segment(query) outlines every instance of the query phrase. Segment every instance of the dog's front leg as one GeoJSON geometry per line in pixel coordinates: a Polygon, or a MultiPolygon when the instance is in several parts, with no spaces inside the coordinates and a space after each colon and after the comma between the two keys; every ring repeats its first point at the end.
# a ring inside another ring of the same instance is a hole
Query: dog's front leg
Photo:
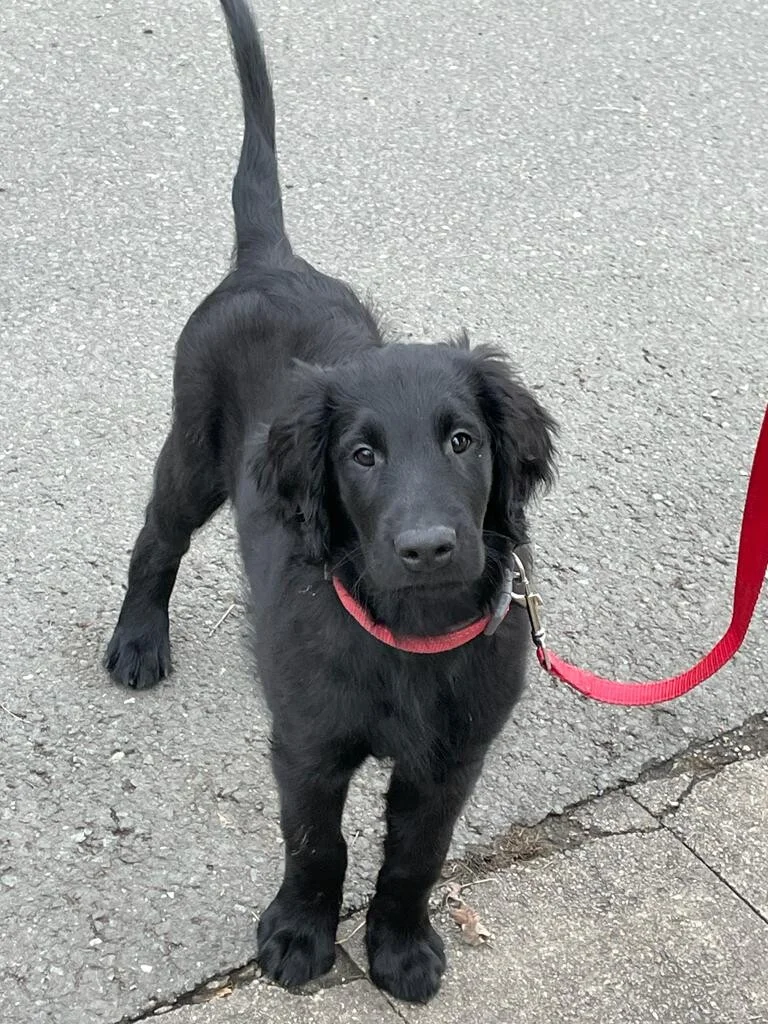
{"type": "Polygon", "coordinates": [[[395,767],[387,796],[387,832],[384,862],[378,877],[376,891],[368,913],[366,938],[371,976],[377,985],[399,998],[414,1002],[426,1002],[438,991],[446,963],[442,940],[430,923],[428,911],[429,895],[438,878],[449,847],[455,822],[474,785],[482,765],[482,754],[467,761],[441,766],[438,776],[415,779],[406,776],[395,767]]]}
{"type": "Polygon", "coordinates": [[[347,861],[346,844],[341,831],[342,812],[351,775],[363,759],[365,751],[338,746],[311,749],[303,735],[290,741],[275,738],[273,742],[273,768],[280,792],[282,830],[285,846],[285,867],[283,881],[277,895],[260,919],[258,930],[258,962],[265,973],[282,984],[290,987],[300,985],[330,970],[334,963],[336,933],[347,861]]]}

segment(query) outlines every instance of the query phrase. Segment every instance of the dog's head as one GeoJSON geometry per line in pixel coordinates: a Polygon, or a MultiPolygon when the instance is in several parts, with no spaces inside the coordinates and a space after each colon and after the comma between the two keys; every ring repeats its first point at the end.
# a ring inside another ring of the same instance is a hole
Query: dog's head
{"type": "Polygon", "coordinates": [[[274,420],[257,465],[259,485],[272,509],[303,534],[308,558],[319,561],[349,555],[372,587],[383,592],[425,586],[465,586],[482,575],[486,557],[485,540],[492,535],[518,540],[523,508],[538,488],[552,480],[554,421],[514,375],[502,354],[482,346],[470,352],[464,338],[451,345],[391,345],[365,352],[346,363],[323,369],[301,365],[291,413],[274,420]]]}

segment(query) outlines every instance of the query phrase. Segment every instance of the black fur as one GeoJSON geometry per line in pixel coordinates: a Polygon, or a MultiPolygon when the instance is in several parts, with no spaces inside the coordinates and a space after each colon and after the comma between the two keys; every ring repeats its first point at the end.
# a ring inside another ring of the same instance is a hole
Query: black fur
{"type": "Polygon", "coordinates": [[[400,998],[424,1002],[437,991],[445,964],[442,942],[430,925],[426,903],[449,846],[453,825],[480,772],[485,754],[521,691],[528,646],[526,616],[514,607],[497,633],[440,655],[405,654],[373,639],[343,610],[324,572],[328,565],[377,619],[399,633],[429,635],[486,613],[496,594],[508,550],[526,540],[525,504],[551,478],[553,421],[513,375],[501,354],[482,348],[470,351],[466,337],[441,345],[384,345],[375,317],[346,285],[319,272],[294,255],[284,231],[275,152],[272,95],[259,38],[244,0],[222,0],[241,81],[245,115],[244,141],[233,192],[237,241],[235,268],[193,314],[177,343],[172,428],[157,462],[153,494],[131,559],[127,594],[104,661],[116,681],[135,688],[151,686],[170,671],[168,606],[178,567],[193,534],[227,498],[233,502],[253,603],[257,664],[273,719],[272,751],[286,852],[284,882],[258,926],[259,961],[268,975],[292,987],[331,968],[346,862],[340,819],[350,777],[367,756],[393,758],[384,860],[368,915],[367,944],[373,981],[400,998]]]}

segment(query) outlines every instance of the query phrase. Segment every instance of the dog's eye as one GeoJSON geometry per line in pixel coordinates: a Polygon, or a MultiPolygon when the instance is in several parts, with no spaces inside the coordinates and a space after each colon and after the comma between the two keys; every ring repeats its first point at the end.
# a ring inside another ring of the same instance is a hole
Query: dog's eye
{"type": "Polygon", "coordinates": [[[472,438],[466,432],[460,431],[451,436],[451,445],[452,449],[455,454],[460,454],[466,451],[472,444],[472,438]]]}
{"type": "Polygon", "coordinates": [[[352,457],[358,464],[366,468],[372,468],[376,462],[374,452],[369,448],[364,446],[355,450],[352,457]]]}

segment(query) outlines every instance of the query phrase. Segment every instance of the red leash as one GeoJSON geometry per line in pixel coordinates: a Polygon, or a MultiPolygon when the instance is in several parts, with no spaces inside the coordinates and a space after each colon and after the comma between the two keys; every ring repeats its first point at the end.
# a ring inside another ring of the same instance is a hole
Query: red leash
{"type": "MultiPolygon", "coordinates": [[[[741,646],[751,621],[768,566],[768,411],[767,407],[757,444],[743,514],[730,624],[724,635],[709,653],[690,669],[670,678],[648,683],[622,683],[603,678],[572,665],[545,649],[542,636],[534,636],[539,662],[553,676],[567,683],[585,696],[607,703],[622,705],[651,705],[671,700],[686,693],[718,671],[734,656],[741,646]]],[[[532,617],[532,629],[535,633],[537,624],[532,617]]]]}

